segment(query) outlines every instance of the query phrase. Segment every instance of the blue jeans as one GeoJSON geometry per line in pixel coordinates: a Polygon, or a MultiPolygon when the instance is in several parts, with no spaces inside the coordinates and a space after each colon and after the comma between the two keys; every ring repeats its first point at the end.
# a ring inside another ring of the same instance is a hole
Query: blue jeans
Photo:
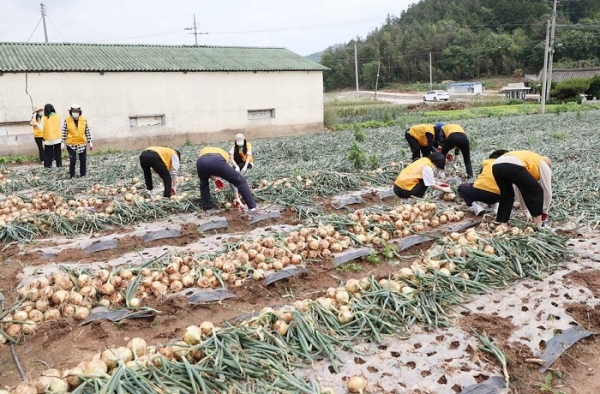
{"type": "Polygon", "coordinates": [[[241,196],[249,209],[254,209],[256,205],[249,187],[245,178],[241,173],[234,170],[220,154],[206,154],[198,158],[196,165],[198,175],[200,182],[200,191],[203,210],[213,209],[213,205],[210,191],[209,180],[211,176],[216,176],[225,180],[238,189],[241,196]]]}

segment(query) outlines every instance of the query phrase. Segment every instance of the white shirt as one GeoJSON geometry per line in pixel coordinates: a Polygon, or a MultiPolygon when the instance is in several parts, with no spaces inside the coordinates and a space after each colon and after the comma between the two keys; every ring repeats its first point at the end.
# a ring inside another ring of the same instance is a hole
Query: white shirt
{"type": "Polygon", "coordinates": [[[425,186],[429,187],[435,185],[436,183],[434,176],[433,168],[427,165],[423,168],[422,173],[423,181],[425,186]]]}
{"type": "Polygon", "coordinates": [[[175,152],[172,156],[171,170],[170,172],[172,176],[176,178],[178,174],[178,172],[180,165],[180,161],[178,156],[175,152]]]}

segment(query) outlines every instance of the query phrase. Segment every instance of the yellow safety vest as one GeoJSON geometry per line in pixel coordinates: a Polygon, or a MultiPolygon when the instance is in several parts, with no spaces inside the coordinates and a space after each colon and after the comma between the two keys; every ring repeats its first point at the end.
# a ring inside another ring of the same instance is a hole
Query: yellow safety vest
{"type": "Polygon", "coordinates": [[[87,139],[85,135],[86,123],[86,119],[82,116],[79,117],[77,127],[73,118],[70,116],[65,119],[67,128],[67,132],[66,145],[81,145],[86,143],[87,139]]]}
{"type": "Polygon", "coordinates": [[[32,128],[33,128],[33,132],[34,138],[44,137],[43,136],[43,129],[42,129],[35,125],[33,125],[32,128]]]}
{"type": "Polygon", "coordinates": [[[409,135],[413,136],[418,142],[420,146],[425,147],[429,145],[426,134],[430,134],[434,137],[434,125],[426,124],[417,125],[413,126],[409,129],[409,135]]]}
{"type": "Polygon", "coordinates": [[[203,156],[205,154],[220,154],[225,160],[227,163],[229,160],[229,155],[227,152],[220,148],[214,147],[206,147],[202,149],[201,149],[199,153],[199,156],[203,156]]]}
{"type": "Polygon", "coordinates": [[[434,165],[429,158],[422,158],[412,163],[402,170],[395,181],[395,185],[404,190],[409,191],[413,189],[419,182],[423,178],[422,173],[424,167],[429,166],[433,169],[434,165]]]}
{"type": "MultiPolygon", "coordinates": [[[[233,147],[234,151],[234,158],[236,157],[236,153],[238,154],[241,159],[241,161],[245,163],[247,158],[243,151],[243,146],[241,147],[237,146],[235,142],[233,147]]],[[[247,146],[247,150],[250,151],[251,149],[252,144],[248,142],[246,144],[247,146]]],[[[253,162],[253,156],[250,156],[249,164],[253,162]]]]}
{"type": "Polygon", "coordinates": [[[62,132],[60,126],[60,119],[61,119],[59,115],[55,113],[51,116],[44,119],[43,128],[43,137],[45,141],[60,140],[62,137],[62,132]]]}
{"type": "Polygon", "coordinates": [[[515,157],[522,161],[524,165],[527,170],[536,180],[540,181],[540,172],[539,167],[542,160],[543,162],[542,156],[536,153],[529,151],[513,151],[506,153],[506,155],[515,157]]]}
{"type": "Polygon", "coordinates": [[[473,187],[479,189],[483,190],[499,195],[500,192],[492,172],[492,166],[496,159],[487,159],[483,161],[482,173],[481,173],[474,182],[473,187]]]}
{"type": "Polygon", "coordinates": [[[177,154],[175,150],[171,148],[166,147],[152,146],[153,147],[148,147],[146,150],[157,152],[162,160],[166,166],[168,170],[171,170],[172,166],[172,158],[174,154],[177,154]]]}
{"type": "Polygon", "coordinates": [[[447,139],[451,134],[456,133],[465,133],[465,132],[461,126],[457,124],[447,124],[442,127],[442,129],[447,139]]]}

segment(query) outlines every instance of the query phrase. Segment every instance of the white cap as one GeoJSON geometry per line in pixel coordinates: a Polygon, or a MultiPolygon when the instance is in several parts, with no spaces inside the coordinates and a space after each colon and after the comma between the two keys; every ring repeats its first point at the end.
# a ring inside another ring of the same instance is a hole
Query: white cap
{"type": "Polygon", "coordinates": [[[238,133],[237,135],[236,133],[235,139],[236,143],[243,143],[245,141],[245,137],[242,133],[238,133]]]}
{"type": "Polygon", "coordinates": [[[70,109],[72,110],[76,109],[77,110],[81,110],[81,107],[80,106],[76,104],[72,104],[70,109]]]}

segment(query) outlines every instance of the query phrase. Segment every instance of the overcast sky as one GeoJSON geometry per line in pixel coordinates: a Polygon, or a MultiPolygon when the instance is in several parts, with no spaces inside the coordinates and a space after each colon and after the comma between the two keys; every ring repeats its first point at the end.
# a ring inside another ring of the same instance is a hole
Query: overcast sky
{"type": "MultiPolygon", "coordinates": [[[[195,13],[200,32],[209,33],[205,35],[198,35],[198,44],[233,46],[260,46],[283,47],[304,56],[320,51],[334,44],[345,43],[358,36],[364,37],[375,28],[380,27],[388,14],[397,16],[416,0],[150,0],[43,0],[47,10],[47,29],[50,42],[143,43],[185,45],[194,45],[194,36],[183,29],[192,26],[195,13]]],[[[0,0],[0,42],[44,42],[43,26],[40,22],[40,0],[0,0]]]]}

